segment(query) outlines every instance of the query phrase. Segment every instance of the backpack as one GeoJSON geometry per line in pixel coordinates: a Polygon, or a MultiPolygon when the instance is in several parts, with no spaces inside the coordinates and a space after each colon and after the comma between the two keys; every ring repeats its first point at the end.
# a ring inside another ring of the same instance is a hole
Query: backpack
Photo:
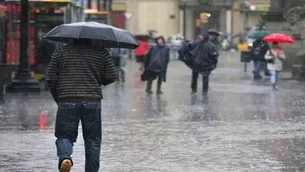
{"type": "Polygon", "coordinates": [[[260,45],[256,45],[253,50],[253,54],[256,55],[260,55],[262,52],[262,47],[260,45]]]}

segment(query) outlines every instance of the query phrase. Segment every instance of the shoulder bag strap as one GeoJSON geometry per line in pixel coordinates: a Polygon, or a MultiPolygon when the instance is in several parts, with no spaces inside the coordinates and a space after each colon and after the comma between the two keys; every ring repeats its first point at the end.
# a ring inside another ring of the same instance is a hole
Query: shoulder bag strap
{"type": "Polygon", "coordinates": [[[79,49],[78,52],[78,53],[80,57],[81,57],[83,61],[86,65],[88,70],[92,75],[93,73],[93,75],[95,79],[98,83],[100,86],[101,84],[98,78],[98,75],[91,64],[88,62],[88,60],[79,49]]]}

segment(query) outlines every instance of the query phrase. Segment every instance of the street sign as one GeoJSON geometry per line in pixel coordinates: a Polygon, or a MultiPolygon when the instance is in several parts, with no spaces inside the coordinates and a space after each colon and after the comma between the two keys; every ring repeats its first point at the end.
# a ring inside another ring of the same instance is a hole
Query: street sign
{"type": "Polygon", "coordinates": [[[125,12],[124,14],[126,18],[126,19],[130,19],[131,18],[133,14],[131,13],[125,12]]]}

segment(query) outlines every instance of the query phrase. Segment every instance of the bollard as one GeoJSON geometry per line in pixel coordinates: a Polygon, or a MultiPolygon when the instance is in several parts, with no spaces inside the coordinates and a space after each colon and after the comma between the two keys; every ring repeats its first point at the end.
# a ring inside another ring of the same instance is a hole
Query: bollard
{"type": "Polygon", "coordinates": [[[42,111],[41,113],[40,111],[39,118],[39,128],[40,130],[44,130],[47,129],[47,123],[48,119],[47,115],[47,111],[42,111]]]}

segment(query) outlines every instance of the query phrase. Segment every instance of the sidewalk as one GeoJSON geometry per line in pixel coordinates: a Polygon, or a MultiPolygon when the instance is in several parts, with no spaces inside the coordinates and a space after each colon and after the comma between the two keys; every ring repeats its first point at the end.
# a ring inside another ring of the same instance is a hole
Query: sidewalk
{"type": "MultiPolygon", "coordinates": [[[[107,172],[265,172],[302,171],[305,167],[305,145],[305,87],[303,83],[285,79],[280,81],[280,91],[273,91],[267,78],[257,82],[253,82],[251,72],[243,72],[243,64],[239,63],[239,56],[233,53],[224,53],[220,58],[220,62],[216,71],[212,73],[210,91],[208,95],[202,95],[200,86],[197,94],[191,95],[190,83],[191,77],[191,71],[180,61],[170,61],[168,73],[168,81],[163,86],[164,95],[145,95],[145,83],[141,82],[137,64],[128,60],[126,84],[116,83],[104,89],[104,100],[102,101],[103,141],[101,157],[101,171],[107,172]]],[[[54,132],[54,124],[56,112],[56,106],[49,93],[44,92],[36,95],[32,94],[28,95],[7,94],[5,104],[1,106],[4,113],[0,113],[0,171],[19,172],[56,172],[57,162],[54,132]],[[48,110],[48,129],[38,131],[39,112],[48,110]]],[[[81,129],[79,129],[79,139],[75,144],[73,156],[74,162],[73,172],[82,172],[84,168],[85,157],[81,129]]],[[[286,72],[281,76],[286,79],[286,72]]]]}

